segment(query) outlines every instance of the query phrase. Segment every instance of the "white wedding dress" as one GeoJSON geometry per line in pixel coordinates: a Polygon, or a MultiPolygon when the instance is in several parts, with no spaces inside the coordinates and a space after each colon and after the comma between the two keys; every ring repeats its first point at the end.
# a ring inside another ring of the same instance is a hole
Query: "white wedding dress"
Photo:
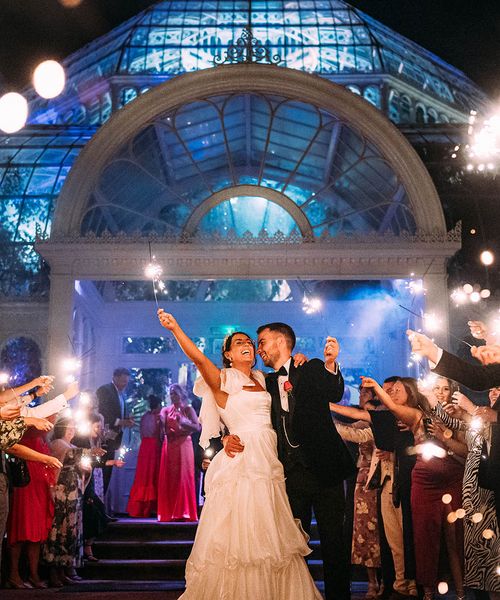
{"type": "MultiPolygon", "coordinates": [[[[315,586],[303,557],[310,553],[305,535],[293,517],[286,492],[283,468],[277,456],[277,439],[270,420],[271,396],[265,391],[252,392],[241,388],[255,385],[250,379],[236,369],[222,369],[223,390],[229,394],[225,410],[217,407],[218,415],[232,434],[238,435],[244,444],[244,451],[229,459],[223,450],[215,456],[207,470],[205,483],[206,499],[201,515],[194,544],[186,566],[186,590],[181,600],[320,600],[322,597],[315,586]]],[[[214,403],[213,396],[203,380],[198,380],[194,388],[196,395],[202,395],[204,403],[214,403]]],[[[263,374],[255,370],[254,375],[265,388],[265,383],[263,374]]]]}

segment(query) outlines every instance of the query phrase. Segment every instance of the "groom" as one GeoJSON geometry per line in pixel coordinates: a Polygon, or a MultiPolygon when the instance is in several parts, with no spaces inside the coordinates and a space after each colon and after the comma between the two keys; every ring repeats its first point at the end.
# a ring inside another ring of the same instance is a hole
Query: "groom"
{"type": "MultiPolygon", "coordinates": [[[[269,323],[258,328],[258,352],[265,365],[276,369],[266,377],[266,387],[272,398],[272,422],[278,438],[278,455],[284,467],[287,492],[294,517],[300,519],[306,532],[310,532],[313,510],[317,521],[324,569],[325,594],[327,600],[347,600],[350,596],[350,544],[344,539],[343,530],[345,504],[343,481],[355,471],[355,466],[331,419],[329,402],[338,402],[342,396],[345,385],[336,360],[339,350],[338,342],[333,338],[327,338],[324,352],[325,360],[313,359],[299,367],[295,367],[291,356],[295,343],[295,333],[291,327],[283,323],[269,323]]],[[[232,436],[227,436],[224,449],[228,455],[243,449],[232,436]]]]}

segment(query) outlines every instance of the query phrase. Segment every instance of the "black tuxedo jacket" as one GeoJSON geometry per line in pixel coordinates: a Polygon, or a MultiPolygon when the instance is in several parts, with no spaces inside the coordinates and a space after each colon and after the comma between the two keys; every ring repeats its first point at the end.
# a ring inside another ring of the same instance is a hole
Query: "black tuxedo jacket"
{"type": "Polygon", "coordinates": [[[491,388],[500,386],[500,364],[481,365],[469,363],[450,353],[444,351],[441,359],[434,369],[434,372],[438,374],[454,380],[473,390],[486,390],[491,388]]]}
{"type": "MultiPolygon", "coordinates": [[[[355,472],[355,465],[348,450],[334,426],[329,407],[329,402],[338,402],[342,397],[344,389],[343,378],[339,370],[337,374],[333,374],[326,370],[324,362],[319,359],[313,359],[297,368],[291,363],[288,378],[293,387],[289,397],[289,423],[291,431],[287,431],[288,439],[295,445],[299,445],[298,451],[293,460],[300,462],[313,473],[323,486],[335,486],[355,472]]],[[[285,475],[288,467],[285,447],[288,442],[284,434],[280,394],[276,374],[270,374],[265,381],[272,398],[272,423],[278,437],[278,454],[285,467],[285,475]]]]}
{"type": "Polygon", "coordinates": [[[121,406],[118,393],[113,383],[109,383],[102,386],[97,389],[96,394],[99,404],[99,412],[103,415],[105,425],[108,425],[110,430],[115,431],[117,434],[116,439],[108,441],[108,449],[115,449],[120,446],[122,437],[122,431],[120,427],[115,425],[116,420],[121,418],[121,406]]]}

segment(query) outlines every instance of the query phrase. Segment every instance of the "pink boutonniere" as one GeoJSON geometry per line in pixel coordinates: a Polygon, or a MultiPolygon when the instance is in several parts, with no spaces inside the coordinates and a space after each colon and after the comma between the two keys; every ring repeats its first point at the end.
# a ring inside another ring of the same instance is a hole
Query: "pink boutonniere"
{"type": "Polygon", "coordinates": [[[293,392],[293,387],[292,383],[288,380],[286,380],[283,385],[283,388],[286,393],[290,396],[293,392]]]}

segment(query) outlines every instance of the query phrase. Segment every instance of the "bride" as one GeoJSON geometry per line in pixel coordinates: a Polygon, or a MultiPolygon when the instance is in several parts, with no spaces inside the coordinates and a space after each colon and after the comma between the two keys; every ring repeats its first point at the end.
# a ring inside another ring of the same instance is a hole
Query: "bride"
{"type": "Polygon", "coordinates": [[[271,397],[266,390],[264,374],[251,368],[255,361],[255,348],[249,336],[241,332],[234,333],[225,340],[222,349],[224,368],[220,370],[202,353],[180,327],[173,316],[159,308],[158,314],[161,324],[172,332],[182,350],[197,365],[202,377],[195,382],[194,392],[203,398],[200,419],[202,426],[200,444],[206,448],[211,438],[220,436],[224,425],[233,434],[237,434],[244,445],[244,451],[231,458],[221,451],[217,454],[207,470],[205,482],[206,499],[201,515],[193,547],[186,566],[186,590],[181,600],[246,600],[320,600],[321,596],[315,586],[303,557],[310,553],[304,534],[293,518],[286,493],[283,468],[277,457],[277,440],[270,419],[271,397]]]}

